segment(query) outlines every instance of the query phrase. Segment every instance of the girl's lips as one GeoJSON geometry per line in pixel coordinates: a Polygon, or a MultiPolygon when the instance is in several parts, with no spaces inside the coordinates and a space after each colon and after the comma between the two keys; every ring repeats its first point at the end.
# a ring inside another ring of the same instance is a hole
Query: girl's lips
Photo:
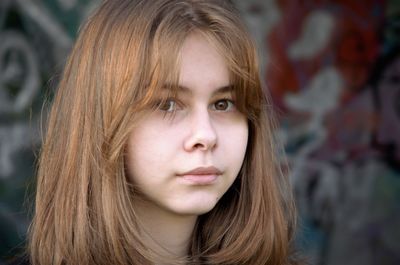
{"type": "Polygon", "coordinates": [[[223,173],[217,168],[213,166],[209,166],[207,167],[199,167],[192,170],[190,170],[179,175],[215,175],[219,175],[223,173]]]}
{"type": "Polygon", "coordinates": [[[218,168],[211,166],[209,167],[199,167],[181,174],[177,174],[185,180],[193,184],[200,185],[208,185],[214,183],[215,181],[222,173],[218,168]]]}
{"type": "Polygon", "coordinates": [[[209,185],[215,182],[219,175],[186,175],[182,176],[183,179],[193,184],[200,185],[209,185]]]}

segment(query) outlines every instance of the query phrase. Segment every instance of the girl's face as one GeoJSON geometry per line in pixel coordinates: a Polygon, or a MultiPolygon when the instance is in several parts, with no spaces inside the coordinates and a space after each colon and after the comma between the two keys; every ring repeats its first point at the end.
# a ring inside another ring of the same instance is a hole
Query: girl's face
{"type": "Polygon", "coordinates": [[[158,109],[143,116],[129,137],[126,161],[127,172],[131,182],[136,186],[143,195],[147,207],[155,207],[161,210],[177,215],[199,215],[210,211],[232,184],[237,176],[243,162],[247,145],[248,135],[247,118],[235,108],[235,99],[231,89],[228,69],[223,59],[213,47],[199,33],[192,33],[184,42],[181,52],[181,62],[178,94],[164,103],[158,103],[158,109]]]}

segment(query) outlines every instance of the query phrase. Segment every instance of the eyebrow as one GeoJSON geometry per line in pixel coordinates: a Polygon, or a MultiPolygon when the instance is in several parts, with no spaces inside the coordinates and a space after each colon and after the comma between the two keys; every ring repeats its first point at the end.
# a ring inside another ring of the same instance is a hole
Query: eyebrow
{"type": "MultiPolygon", "coordinates": [[[[212,95],[217,95],[221,94],[230,93],[233,91],[234,91],[234,86],[231,84],[228,85],[220,87],[213,91],[212,95]]],[[[182,93],[192,94],[192,93],[191,89],[187,87],[182,85],[178,85],[177,88],[178,88],[178,92],[184,92],[182,93]]],[[[165,84],[163,87],[163,89],[170,90],[168,89],[174,86],[170,84],[165,84]]]]}

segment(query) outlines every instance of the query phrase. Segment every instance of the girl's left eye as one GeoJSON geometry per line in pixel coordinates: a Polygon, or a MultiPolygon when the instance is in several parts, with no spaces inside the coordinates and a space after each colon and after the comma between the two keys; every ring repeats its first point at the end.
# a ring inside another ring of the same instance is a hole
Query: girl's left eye
{"type": "Polygon", "coordinates": [[[219,111],[226,111],[231,110],[234,106],[234,102],[233,104],[232,100],[226,99],[222,99],[220,100],[219,100],[214,103],[213,104],[213,109],[219,111]]]}

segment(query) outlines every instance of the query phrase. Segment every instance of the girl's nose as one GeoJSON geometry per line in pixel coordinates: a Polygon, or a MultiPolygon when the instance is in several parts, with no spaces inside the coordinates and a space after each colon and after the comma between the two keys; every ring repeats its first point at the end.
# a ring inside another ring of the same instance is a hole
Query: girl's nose
{"type": "Polygon", "coordinates": [[[204,110],[205,111],[200,111],[191,115],[190,126],[190,131],[188,136],[184,142],[184,149],[189,152],[197,150],[205,151],[212,150],[216,146],[217,142],[217,134],[213,124],[212,120],[208,111],[204,110]]]}

